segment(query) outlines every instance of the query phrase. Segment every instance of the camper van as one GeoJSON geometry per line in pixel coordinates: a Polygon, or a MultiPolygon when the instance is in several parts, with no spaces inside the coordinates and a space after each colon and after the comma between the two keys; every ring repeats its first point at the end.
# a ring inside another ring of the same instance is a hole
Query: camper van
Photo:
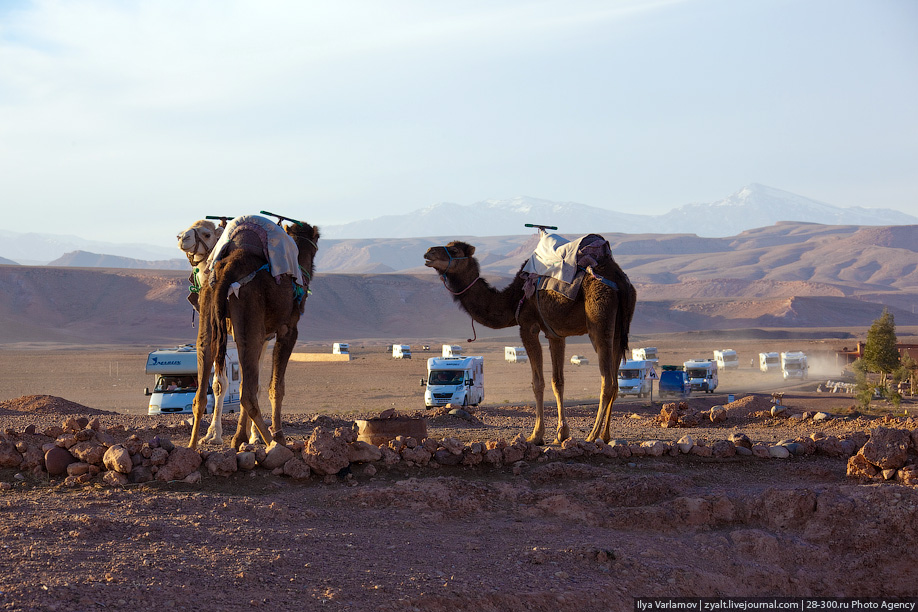
{"type": "Polygon", "coordinates": [[[765,353],[759,353],[759,367],[761,372],[768,373],[774,373],[780,370],[780,357],[778,352],[767,352],[765,353]]]}
{"type": "Polygon", "coordinates": [[[524,363],[528,362],[528,355],[524,347],[513,347],[507,346],[505,349],[505,361],[512,363],[524,363]]]}
{"type": "MultiPolygon", "coordinates": [[[[146,389],[144,393],[150,397],[147,415],[174,414],[193,414],[193,402],[199,382],[197,375],[197,351],[193,343],[169,349],[160,349],[150,352],[146,364],[145,373],[154,375],[154,386],[152,391],[146,389]]],[[[241,376],[236,348],[227,348],[225,370],[228,381],[228,390],[224,403],[224,412],[236,412],[240,406],[240,386],[241,376]]],[[[211,376],[203,383],[208,385],[206,413],[212,413],[214,406],[214,396],[211,386],[211,376]]]]}
{"type": "Polygon", "coordinates": [[[442,351],[441,356],[445,358],[457,357],[461,357],[462,353],[461,345],[451,345],[443,344],[442,347],[442,351]]]}
{"type": "Polygon", "coordinates": [[[690,384],[692,391],[703,391],[707,393],[713,393],[718,385],[717,368],[716,364],[711,360],[690,360],[684,362],[683,366],[690,384]]]}
{"type": "Polygon", "coordinates": [[[651,362],[656,365],[659,361],[656,347],[646,347],[640,348],[632,349],[632,360],[642,360],[651,362]]]}
{"type": "Polygon", "coordinates": [[[339,355],[349,355],[349,343],[343,343],[337,342],[333,344],[333,349],[332,353],[339,355]]]}
{"type": "Polygon", "coordinates": [[[736,369],[739,367],[739,361],[736,351],[731,349],[726,349],[722,350],[713,350],[714,362],[715,362],[719,370],[736,369]]]}
{"type": "Polygon", "coordinates": [[[652,388],[652,379],[648,376],[653,363],[643,360],[624,360],[619,368],[618,377],[619,395],[636,395],[639,397],[643,397],[651,392],[652,388]]]}
{"type": "Polygon", "coordinates": [[[411,354],[410,345],[398,344],[392,344],[392,357],[396,359],[411,359],[411,354]]]}
{"type": "Polygon", "coordinates": [[[784,379],[793,378],[807,379],[808,375],[808,368],[807,357],[805,353],[797,351],[791,352],[781,352],[781,368],[784,379]]]}
{"type": "Polygon", "coordinates": [[[477,405],[484,400],[483,379],[483,356],[470,356],[462,358],[429,358],[427,364],[428,368],[425,395],[425,406],[429,408],[449,404],[453,404],[465,406],[472,405],[477,405]]]}

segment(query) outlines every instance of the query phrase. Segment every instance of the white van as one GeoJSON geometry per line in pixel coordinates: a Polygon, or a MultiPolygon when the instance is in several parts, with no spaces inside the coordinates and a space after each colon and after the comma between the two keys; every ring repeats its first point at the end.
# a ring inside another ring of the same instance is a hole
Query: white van
{"type": "Polygon", "coordinates": [[[460,345],[451,345],[443,344],[442,347],[442,351],[441,356],[445,358],[460,357],[462,356],[462,350],[460,345]]]}
{"type": "Polygon", "coordinates": [[[640,360],[649,361],[656,365],[659,361],[656,347],[644,347],[640,348],[632,349],[632,360],[640,360]]]}
{"type": "MultiPolygon", "coordinates": [[[[188,344],[170,349],[160,349],[150,352],[146,364],[145,373],[154,375],[154,386],[152,391],[145,389],[145,394],[150,397],[147,415],[174,414],[193,414],[193,402],[199,383],[197,375],[197,351],[194,345],[188,344]]],[[[237,350],[228,347],[226,353],[226,373],[228,381],[228,390],[224,403],[224,412],[237,412],[240,407],[240,384],[241,378],[237,350]]],[[[213,413],[214,397],[211,382],[213,369],[204,384],[208,385],[206,413],[213,413]]]]}
{"type": "Polygon", "coordinates": [[[427,364],[428,369],[425,394],[425,406],[429,408],[449,404],[453,404],[465,406],[472,405],[478,405],[484,399],[483,380],[483,356],[470,356],[462,358],[429,358],[427,364]]]}
{"type": "Polygon", "coordinates": [[[652,366],[651,362],[643,360],[624,360],[620,366],[618,374],[619,395],[636,395],[639,397],[643,397],[651,392],[652,388],[652,380],[649,376],[649,372],[652,366]]]}
{"type": "Polygon", "coordinates": [[[808,378],[808,365],[806,353],[799,351],[781,352],[781,367],[784,379],[793,378],[799,378],[804,379],[808,378]]]}
{"type": "Polygon", "coordinates": [[[684,362],[683,367],[687,375],[692,391],[703,391],[707,393],[713,393],[718,385],[717,365],[711,360],[690,360],[684,362]]]}
{"type": "Polygon", "coordinates": [[[411,359],[411,352],[410,345],[398,344],[392,344],[392,357],[398,359],[411,359]]]}
{"type": "Polygon", "coordinates": [[[512,363],[524,363],[528,362],[528,355],[524,347],[513,347],[507,346],[505,349],[505,361],[512,363]]]}
{"type": "Polygon", "coordinates": [[[725,349],[723,350],[714,350],[713,353],[715,362],[719,370],[736,369],[739,367],[739,363],[738,356],[735,350],[731,349],[725,349]]]}
{"type": "Polygon", "coordinates": [[[337,342],[333,344],[333,349],[332,353],[342,355],[349,355],[349,343],[343,343],[337,342]]]}
{"type": "Polygon", "coordinates": [[[780,362],[780,357],[778,352],[767,352],[763,353],[759,353],[759,365],[760,371],[766,373],[771,372],[773,373],[780,370],[781,363],[780,362]]]}

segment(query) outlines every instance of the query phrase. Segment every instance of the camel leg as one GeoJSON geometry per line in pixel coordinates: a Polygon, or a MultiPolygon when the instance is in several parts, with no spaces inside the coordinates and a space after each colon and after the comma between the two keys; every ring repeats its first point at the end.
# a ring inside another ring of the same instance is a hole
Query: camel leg
{"type": "Polygon", "coordinates": [[[552,369],[552,387],[557,403],[558,416],[557,435],[555,442],[558,445],[570,436],[570,430],[566,418],[563,401],[564,383],[564,361],[566,341],[564,337],[560,338],[549,339],[549,347],[552,369]]]}
{"type": "Polygon", "coordinates": [[[222,443],[222,413],[226,396],[228,392],[228,379],[226,374],[225,367],[215,367],[213,382],[212,386],[214,391],[215,399],[214,409],[210,426],[206,434],[202,440],[205,443],[222,443]]]}
{"type": "MultiPolygon", "coordinates": [[[[241,431],[248,432],[248,440],[250,444],[256,444],[259,440],[259,433],[254,421],[246,418],[247,425],[242,427],[241,431]]],[[[268,342],[271,338],[269,335],[262,344],[258,359],[259,369],[259,373],[261,365],[264,361],[264,356],[267,348],[268,342]]],[[[270,444],[271,438],[262,438],[266,445],[270,444]]],[[[260,384],[257,393],[260,394],[260,384]]]]}
{"type": "Polygon", "coordinates": [[[622,356],[619,351],[615,351],[609,340],[598,337],[591,331],[590,335],[594,348],[597,352],[601,377],[601,387],[600,400],[594,425],[586,440],[591,441],[599,438],[608,443],[611,439],[611,420],[612,408],[618,393],[618,382],[617,378],[618,366],[622,356]]]}
{"type": "Polygon", "coordinates": [[[528,355],[532,373],[532,388],[535,398],[536,420],[532,434],[527,438],[528,442],[539,445],[544,444],[544,433],[543,404],[544,391],[543,358],[542,349],[538,337],[539,329],[534,326],[528,329],[520,328],[521,341],[528,355]]]}
{"type": "Polygon", "coordinates": [[[272,404],[272,421],[273,441],[279,444],[284,444],[285,440],[283,432],[281,415],[283,399],[285,394],[285,374],[289,359],[298,336],[297,329],[295,323],[283,337],[279,334],[273,350],[273,367],[272,378],[269,389],[269,398],[272,404]]]}
{"type": "MultiPolygon", "coordinates": [[[[242,408],[237,430],[233,437],[232,442],[233,447],[238,449],[244,440],[249,418],[265,440],[271,440],[271,434],[261,414],[258,401],[259,383],[259,359],[264,346],[264,334],[263,329],[255,329],[254,333],[248,330],[259,326],[252,326],[245,329],[236,324],[236,340],[242,374],[240,400],[242,408]]],[[[234,316],[234,320],[245,320],[234,316]]]]}
{"type": "Polygon", "coordinates": [[[213,365],[214,360],[211,348],[211,335],[209,329],[209,322],[202,316],[199,322],[199,327],[197,343],[197,360],[198,386],[193,403],[193,422],[191,436],[189,443],[190,448],[196,448],[200,435],[201,422],[206,412],[207,402],[207,382],[210,376],[210,370],[213,365]]]}

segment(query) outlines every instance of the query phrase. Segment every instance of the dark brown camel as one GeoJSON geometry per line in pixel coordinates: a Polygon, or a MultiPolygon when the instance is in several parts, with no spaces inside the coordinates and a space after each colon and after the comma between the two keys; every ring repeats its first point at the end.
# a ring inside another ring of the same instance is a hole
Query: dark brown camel
{"type": "Polygon", "coordinates": [[[581,291],[575,300],[550,291],[538,291],[528,298],[524,297],[523,268],[503,291],[495,289],[480,276],[479,264],[473,256],[475,248],[467,243],[455,241],[443,246],[432,247],[425,254],[426,265],[435,269],[454,298],[474,321],[491,328],[519,326],[522,343],[528,353],[532,372],[532,386],[536,403],[536,422],[529,442],[544,444],[543,399],[544,390],[543,361],[539,333],[543,331],[548,339],[552,366],[552,385],[558,406],[557,443],[571,436],[563,405],[564,376],[563,372],[566,337],[588,334],[598,357],[602,383],[596,420],[587,440],[591,441],[600,436],[607,443],[610,439],[610,421],[612,405],[618,394],[618,369],[627,349],[629,329],[636,302],[636,292],[625,274],[610,254],[602,258],[593,268],[597,275],[611,282],[612,286],[589,274],[583,280],[581,291]]]}
{"type": "MultiPolygon", "coordinates": [[[[213,363],[218,369],[223,367],[227,342],[227,324],[231,324],[237,348],[242,376],[240,401],[242,408],[237,429],[232,439],[232,446],[238,449],[245,440],[250,418],[264,440],[284,444],[281,415],[286,367],[298,336],[297,325],[303,310],[307,290],[314,271],[314,259],[318,248],[319,230],[305,223],[295,222],[284,229],[298,247],[298,261],[303,277],[304,286],[299,293],[291,275],[284,275],[275,280],[268,268],[261,240],[254,232],[241,231],[224,247],[211,272],[214,283],[205,283],[200,293],[200,323],[197,343],[199,380],[205,380],[213,363]],[[269,397],[272,404],[272,429],[268,428],[259,410],[259,362],[271,333],[276,335],[269,397]],[[230,296],[230,285],[239,282],[238,295],[230,296]]],[[[194,419],[189,447],[195,447],[199,439],[200,425],[206,409],[206,385],[201,385],[194,401],[194,419]]]]}

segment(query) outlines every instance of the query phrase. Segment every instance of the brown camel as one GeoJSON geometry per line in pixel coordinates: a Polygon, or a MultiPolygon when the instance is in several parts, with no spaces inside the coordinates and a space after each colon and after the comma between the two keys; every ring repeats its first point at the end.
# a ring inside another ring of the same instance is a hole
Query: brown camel
{"type": "Polygon", "coordinates": [[[563,405],[564,376],[563,372],[566,337],[587,334],[598,356],[602,383],[596,420],[587,440],[591,441],[600,436],[607,443],[610,439],[610,421],[612,405],[618,394],[617,374],[621,361],[627,350],[629,329],[636,302],[636,292],[625,274],[608,252],[591,268],[595,275],[587,273],[577,298],[570,299],[552,291],[537,290],[529,297],[525,297],[523,268],[506,288],[497,290],[481,277],[478,261],[473,257],[475,248],[467,243],[455,241],[443,246],[432,247],[425,254],[426,265],[438,271],[447,289],[474,321],[491,328],[503,328],[519,325],[522,343],[528,353],[532,372],[532,386],[536,403],[536,422],[529,442],[544,444],[543,399],[544,389],[543,360],[539,334],[541,330],[548,338],[552,367],[552,385],[558,406],[557,443],[571,436],[563,405]]]}
{"type": "MultiPolygon", "coordinates": [[[[292,276],[286,274],[274,277],[265,254],[264,237],[253,231],[243,230],[234,233],[220,253],[200,294],[200,323],[197,343],[199,379],[204,380],[212,363],[219,371],[225,362],[228,323],[232,326],[242,374],[239,424],[231,445],[238,449],[245,440],[250,419],[264,440],[281,444],[285,441],[282,429],[281,411],[285,388],[284,380],[287,364],[298,336],[297,324],[302,314],[308,286],[314,272],[314,259],[318,248],[319,230],[305,223],[295,221],[284,228],[298,248],[297,262],[303,277],[303,287],[296,286],[292,276]],[[272,404],[272,429],[268,428],[259,410],[259,363],[270,334],[276,334],[269,397],[272,404]]],[[[189,446],[195,447],[198,441],[201,421],[206,409],[206,390],[202,386],[195,397],[193,426],[189,446]]]]}

